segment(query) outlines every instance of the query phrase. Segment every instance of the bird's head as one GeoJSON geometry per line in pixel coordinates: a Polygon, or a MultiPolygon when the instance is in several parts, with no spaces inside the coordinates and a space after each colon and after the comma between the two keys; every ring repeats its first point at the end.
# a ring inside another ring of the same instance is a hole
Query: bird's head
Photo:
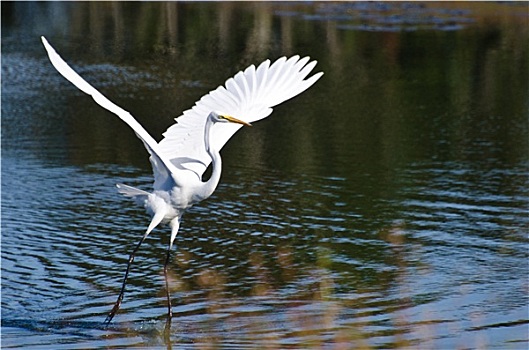
{"type": "Polygon", "coordinates": [[[211,112],[209,116],[211,120],[215,123],[226,123],[228,122],[241,124],[247,126],[253,126],[249,123],[225,114],[216,112],[211,112]]]}

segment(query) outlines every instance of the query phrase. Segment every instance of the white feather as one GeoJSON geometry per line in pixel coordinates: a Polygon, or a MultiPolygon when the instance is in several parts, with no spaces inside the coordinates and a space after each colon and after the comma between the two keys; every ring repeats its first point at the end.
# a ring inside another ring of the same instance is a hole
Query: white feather
{"type": "Polygon", "coordinates": [[[152,165],[156,183],[179,182],[170,174],[176,174],[178,171],[170,161],[159,150],[158,144],[138,122],[134,118],[130,113],[115,104],[109,100],[74,71],[57,53],[44,37],[40,37],[43,43],[52,64],[62,76],[68,80],[79,89],[92,97],[94,101],[104,108],[115,114],[132,128],[136,134],[143,142],[151,156],[150,160],[152,165]]]}
{"type": "MultiPolygon", "coordinates": [[[[307,64],[310,58],[306,57],[301,59],[297,55],[290,58],[281,57],[272,64],[267,60],[260,64],[256,69],[253,65],[226,81],[225,86],[220,86],[203,97],[190,109],[185,111],[180,117],[176,118],[177,123],[168,128],[159,144],[163,157],[170,160],[178,168],[182,168],[194,171],[198,176],[202,176],[207,167],[211,162],[211,158],[205,150],[204,137],[204,128],[207,117],[211,111],[220,112],[250,123],[260,120],[269,116],[272,112],[273,107],[299,94],[307,89],[319,79],[323,73],[318,73],[305,80],[307,76],[317,63],[315,60],[307,64]]],[[[227,123],[214,125],[213,136],[210,142],[219,151],[225,144],[242,126],[238,124],[227,123]]]]}
{"type": "MultiPolygon", "coordinates": [[[[294,97],[307,89],[319,79],[323,73],[316,73],[312,77],[305,79],[315,66],[317,61],[309,62],[309,57],[301,58],[297,55],[289,58],[281,57],[271,64],[267,59],[256,68],[252,65],[225,81],[225,87],[221,86],[202,97],[192,108],[183,112],[181,116],[175,119],[176,123],[169,127],[163,135],[163,139],[158,144],[135,119],[131,114],[109,100],[94,88],[69,67],[48,43],[43,36],[42,41],[55,68],[68,80],[81,90],[90,95],[102,107],[114,113],[129,125],[143,142],[150,154],[155,180],[153,189],[166,189],[175,184],[185,186],[185,180],[179,181],[180,177],[189,176],[188,170],[200,178],[211,162],[211,158],[205,150],[204,130],[207,117],[213,111],[229,115],[246,122],[251,123],[267,117],[272,113],[272,107],[294,97]]],[[[230,123],[220,123],[214,126],[210,143],[218,151],[243,125],[230,123]]]]}

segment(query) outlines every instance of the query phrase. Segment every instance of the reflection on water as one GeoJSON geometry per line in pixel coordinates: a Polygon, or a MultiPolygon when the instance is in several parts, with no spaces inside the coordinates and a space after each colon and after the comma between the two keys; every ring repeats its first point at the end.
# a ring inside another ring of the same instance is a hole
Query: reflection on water
{"type": "Polygon", "coordinates": [[[102,348],[142,347],[313,348],[527,348],[527,288],[528,168],[527,61],[527,24],[520,16],[520,5],[466,5],[451,3],[443,13],[438,5],[318,4],[45,3],[2,4],[2,347],[102,348]],[[125,126],[62,79],[51,67],[38,40],[42,33],[92,83],[135,115],[156,138],[182,110],[248,63],[292,53],[311,54],[326,73],[320,84],[286,105],[278,107],[272,117],[235,136],[223,151],[224,171],[219,188],[210,199],[186,213],[171,262],[171,291],[175,315],[168,339],[163,332],[166,312],[162,265],[169,234],[167,227],[155,230],[135,258],[123,306],[109,330],[101,326],[118,293],[128,254],[145,230],[148,220],[143,210],[117,194],[113,185],[119,181],[149,189],[152,174],[143,146],[125,126]],[[438,30],[423,17],[461,28],[438,30]],[[406,31],[374,30],[378,26],[399,27],[405,20],[406,31]]]}

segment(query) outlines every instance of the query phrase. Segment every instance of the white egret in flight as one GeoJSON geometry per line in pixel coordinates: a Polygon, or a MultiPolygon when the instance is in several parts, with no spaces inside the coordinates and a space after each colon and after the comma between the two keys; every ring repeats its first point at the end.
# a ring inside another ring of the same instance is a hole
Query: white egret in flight
{"type": "Polygon", "coordinates": [[[155,141],[130,113],[113,103],[82,78],[57,54],[44,37],[41,38],[51,62],[60,74],[81,90],[92,97],[100,106],[115,114],[131,127],[144,144],[149,153],[154,175],[153,191],[149,192],[122,184],[117,185],[119,192],[143,204],[152,219],[144,235],[130,255],[120,293],[114,306],[104,322],[109,323],[119,308],[123,299],[128,274],[136,252],[152,230],[160,223],[168,223],[171,229],[171,234],[164,266],[165,283],[168,309],[168,321],[172,316],[172,312],[167,274],[167,269],[172,246],[178,232],[181,218],[185,210],[207,198],[213,193],[219,182],[221,174],[221,158],[219,152],[226,142],[243,126],[267,117],[272,113],[272,107],[294,97],[309,88],[323,75],[322,71],[305,80],[316,64],[316,60],[309,62],[309,57],[302,58],[295,56],[289,58],[281,57],[272,64],[268,59],[255,68],[254,64],[226,81],[225,86],[221,86],[205,95],[190,109],[185,111],[167,131],[163,134],[164,138],[159,142],[155,141]],[[212,162],[212,173],[208,181],[202,181],[202,175],[212,162]]]}

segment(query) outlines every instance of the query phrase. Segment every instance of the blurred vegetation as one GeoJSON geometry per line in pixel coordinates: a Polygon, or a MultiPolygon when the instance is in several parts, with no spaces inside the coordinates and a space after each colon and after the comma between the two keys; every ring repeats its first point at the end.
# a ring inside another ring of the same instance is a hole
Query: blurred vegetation
{"type": "MultiPolygon", "coordinates": [[[[342,162],[352,151],[358,160],[355,169],[365,164],[368,169],[377,164],[389,168],[431,157],[462,160],[497,159],[500,164],[528,160],[529,147],[520,147],[519,140],[528,134],[528,46],[527,3],[319,3],[265,3],[91,2],[10,3],[2,2],[2,25],[4,37],[29,41],[28,47],[36,47],[38,35],[47,35],[67,60],[77,64],[83,69],[107,63],[134,69],[130,75],[118,71],[114,77],[103,69],[100,78],[119,89],[120,96],[111,95],[115,101],[132,111],[155,137],[161,134],[184,109],[188,108],[203,94],[220,84],[237,70],[265,59],[297,53],[314,57],[320,62],[317,69],[327,73],[317,86],[294,103],[278,107],[285,114],[306,114],[306,118],[286,118],[280,130],[273,121],[265,120],[259,129],[240,136],[245,142],[236,149],[250,166],[289,165],[294,171],[327,165],[329,175],[347,176],[351,173],[350,164],[342,162]],[[17,27],[31,25],[34,38],[16,38],[17,27]],[[140,91],[132,86],[146,80],[140,91]],[[269,137],[283,142],[265,142],[269,137]]],[[[140,146],[133,137],[118,139],[113,131],[120,122],[103,116],[81,134],[75,134],[69,142],[127,142],[130,154],[120,154],[118,158],[124,162],[139,164],[140,146]]],[[[2,48],[8,52],[10,40],[3,39],[2,48]]],[[[84,99],[81,103],[91,106],[91,101],[84,99]]]]}
{"type": "MultiPolygon", "coordinates": [[[[156,139],[184,109],[239,70],[266,59],[295,54],[308,55],[320,61],[316,69],[326,73],[316,85],[293,102],[277,107],[278,114],[237,136],[238,142],[228,144],[224,150],[226,171],[223,176],[227,184],[246,184],[253,192],[266,193],[270,173],[286,182],[294,174],[316,175],[309,184],[299,180],[293,208],[316,208],[299,212],[331,218],[339,211],[356,214],[343,226],[361,227],[360,244],[334,244],[325,239],[337,233],[331,228],[298,226],[273,192],[262,196],[258,215],[275,212],[296,236],[286,245],[259,241],[259,237],[223,247],[223,256],[245,262],[229,272],[214,268],[216,260],[203,242],[183,243],[175,258],[174,293],[182,292],[183,304],[204,301],[207,312],[213,315],[231,314],[224,321],[237,323],[238,311],[246,314],[243,295],[277,304],[291,318],[278,321],[268,309],[254,311],[286,326],[266,335],[258,323],[244,334],[248,342],[267,348],[368,348],[373,339],[386,348],[423,347],[436,331],[428,316],[413,322],[399,309],[426,302],[407,298],[407,270],[428,274],[428,266],[421,264],[420,242],[406,242],[403,224],[393,222],[396,205],[390,203],[406,182],[420,182],[426,188],[431,178],[403,178],[399,168],[423,162],[462,162],[480,170],[517,166],[528,169],[529,33],[527,3],[457,2],[429,3],[237,2],[203,3],[159,2],[2,2],[2,52],[9,53],[14,42],[22,43],[34,59],[46,62],[38,38],[45,34],[61,55],[114,101],[133,113],[156,139]],[[335,198],[310,197],[317,177],[337,177],[346,198],[337,210],[335,198]],[[351,271],[351,262],[332,261],[330,255],[355,257],[354,264],[371,263],[351,271]],[[238,168],[254,168],[253,178],[237,179],[238,168]],[[252,290],[239,290],[237,278],[247,278],[252,290]],[[260,250],[242,249],[257,242],[275,247],[260,250]],[[303,239],[319,239],[315,255],[303,239]],[[292,285],[295,291],[288,299],[277,300],[292,285]],[[410,343],[409,334],[424,338],[420,345],[410,343]],[[193,256],[193,244],[202,245],[201,256],[193,256]],[[395,319],[376,319],[379,314],[391,314],[395,319]],[[288,344],[290,339],[300,339],[300,344],[288,344]],[[349,310],[362,310],[343,318],[349,310]]],[[[38,140],[38,133],[64,131],[59,141],[73,164],[115,163],[140,167],[147,175],[151,170],[143,147],[132,133],[125,133],[120,121],[97,109],[92,100],[70,92],[73,88],[53,74],[44,108],[63,113],[46,120],[34,120],[29,110],[27,117],[31,136],[38,140]],[[53,105],[65,104],[63,111],[53,105]]],[[[26,67],[3,68],[17,59],[3,62],[2,84],[10,84],[26,67]]],[[[201,348],[222,347],[222,334],[207,333],[201,348]]],[[[503,190],[516,196],[522,185],[497,181],[503,190]]],[[[223,201],[236,203],[242,193],[224,193],[223,201]]],[[[212,230],[217,226],[214,216],[200,224],[212,230]]],[[[34,153],[50,156],[45,144],[34,153]]],[[[3,130],[10,115],[3,115],[3,130]]]]}

